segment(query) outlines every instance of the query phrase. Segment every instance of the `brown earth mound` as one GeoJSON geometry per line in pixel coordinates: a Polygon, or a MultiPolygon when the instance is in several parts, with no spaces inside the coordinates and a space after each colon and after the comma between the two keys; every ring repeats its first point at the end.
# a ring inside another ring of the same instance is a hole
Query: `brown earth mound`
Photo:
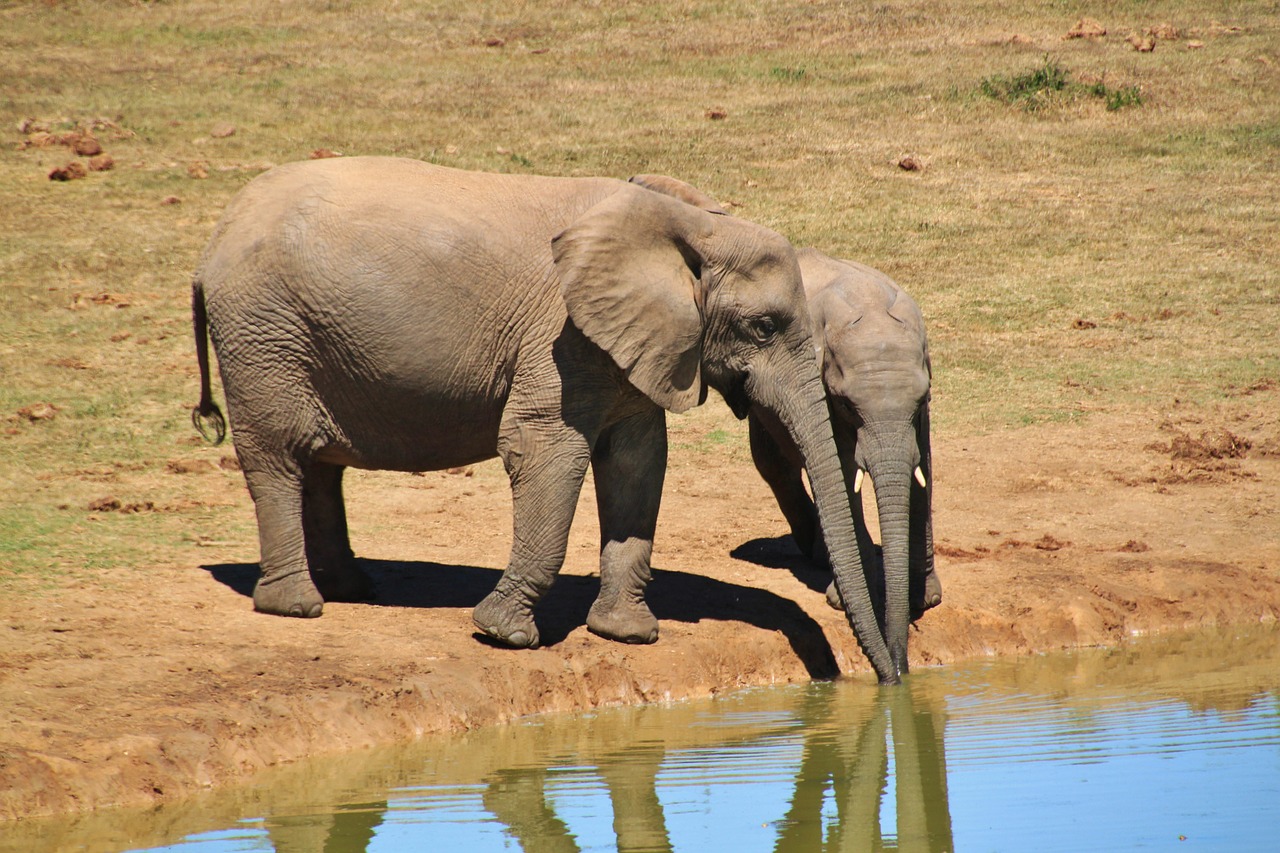
{"type": "MultiPolygon", "coordinates": [[[[0,817],[9,818],[163,800],[243,779],[257,769],[318,754],[511,720],[524,714],[700,696],[743,687],[847,674],[877,689],[842,617],[824,604],[825,575],[796,556],[779,514],[745,454],[745,439],[715,453],[692,447],[713,417],[703,411],[671,420],[673,446],[650,599],[662,623],[661,640],[650,648],[621,646],[587,634],[583,623],[595,591],[596,531],[589,478],[573,533],[566,570],[538,615],[546,646],[529,652],[494,648],[472,637],[469,611],[495,583],[509,544],[509,492],[497,463],[421,476],[352,473],[349,491],[353,536],[379,591],[374,604],[330,604],[320,620],[291,620],[253,614],[249,597],[257,568],[218,554],[248,544],[202,539],[184,564],[105,572],[50,593],[14,585],[0,606],[0,817]]],[[[1270,621],[1280,615],[1280,460],[1249,448],[1280,444],[1280,412],[1274,386],[1227,398],[1220,411],[1146,418],[1098,414],[1083,426],[1046,426],[968,438],[935,437],[936,525],[944,604],[921,619],[910,642],[917,667],[969,658],[1114,643],[1132,634],[1202,625],[1270,621]]],[[[227,476],[215,466],[175,464],[192,483],[192,500],[216,501],[210,482],[227,476]]],[[[142,511],[109,496],[94,512],[142,511]]]]}

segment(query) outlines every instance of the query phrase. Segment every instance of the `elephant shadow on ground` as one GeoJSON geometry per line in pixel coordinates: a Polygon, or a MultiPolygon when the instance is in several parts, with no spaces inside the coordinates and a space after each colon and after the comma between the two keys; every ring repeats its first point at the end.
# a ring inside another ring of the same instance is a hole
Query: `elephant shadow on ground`
{"type": "MultiPolygon", "coordinates": [[[[839,673],[838,663],[821,626],[795,602],[765,590],[743,586],[683,571],[655,569],[646,597],[657,619],[698,624],[702,620],[739,621],[764,630],[782,632],[812,678],[835,678],[839,673]]],[[[373,582],[375,593],[371,606],[420,608],[473,608],[495,587],[502,572],[497,569],[416,561],[359,560],[373,582]]],[[[597,576],[561,575],[537,609],[536,620],[544,647],[562,643],[570,632],[586,623],[587,614],[600,588],[597,576]]],[[[258,564],[236,563],[201,566],[213,579],[246,597],[251,597],[258,577],[258,564]]]]}
{"type": "Polygon", "coordinates": [[[830,570],[817,564],[802,553],[789,534],[768,538],[763,537],[746,541],[730,552],[731,558],[772,569],[786,569],[799,581],[816,592],[824,592],[831,580],[830,570]]]}

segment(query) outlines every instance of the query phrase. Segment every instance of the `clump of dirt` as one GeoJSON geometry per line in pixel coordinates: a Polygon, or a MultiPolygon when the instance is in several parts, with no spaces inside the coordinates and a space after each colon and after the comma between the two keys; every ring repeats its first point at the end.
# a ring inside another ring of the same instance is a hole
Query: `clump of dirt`
{"type": "Polygon", "coordinates": [[[134,502],[124,502],[113,496],[108,495],[94,500],[87,505],[87,509],[91,512],[112,512],[131,513],[152,512],[157,510],[156,506],[152,501],[134,502]]]}
{"type": "Polygon", "coordinates": [[[1180,430],[1167,445],[1158,442],[1148,445],[1148,449],[1169,454],[1173,460],[1186,462],[1194,464],[1211,462],[1217,460],[1245,458],[1253,443],[1249,439],[1235,434],[1224,428],[1202,431],[1197,438],[1180,430]]]}
{"type": "Polygon", "coordinates": [[[1105,26],[1095,19],[1083,17],[1065,34],[1064,39],[1091,38],[1101,38],[1107,34],[1107,30],[1105,26]]]}
{"type": "Polygon", "coordinates": [[[1245,468],[1240,461],[1248,457],[1254,445],[1252,440],[1222,427],[1200,431],[1199,435],[1165,426],[1174,432],[1169,442],[1154,442],[1146,445],[1145,450],[1169,456],[1169,467],[1136,477],[1128,474],[1112,473],[1113,479],[1128,486],[1154,485],[1159,492],[1172,485],[1202,482],[1228,483],[1257,478],[1257,474],[1245,468]]]}
{"type": "Polygon", "coordinates": [[[1148,33],[1131,32],[1127,37],[1126,40],[1136,52],[1150,52],[1154,51],[1157,41],[1156,37],[1148,33]]]}
{"type": "Polygon", "coordinates": [[[1007,539],[1001,542],[999,547],[1003,549],[1012,550],[1032,548],[1036,550],[1049,552],[1058,551],[1071,546],[1071,542],[1058,539],[1050,534],[1046,533],[1036,540],[1031,542],[1014,539],[1007,539]]]}
{"type": "Polygon", "coordinates": [[[202,473],[215,470],[213,463],[207,460],[201,459],[176,459],[169,461],[166,465],[166,469],[169,473],[178,474],[183,474],[202,473]]]}
{"type": "Polygon", "coordinates": [[[83,178],[87,176],[88,170],[86,166],[79,161],[71,161],[63,166],[57,167],[50,171],[48,175],[49,180],[64,182],[83,178]]]}
{"type": "Polygon", "coordinates": [[[16,413],[18,418],[33,422],[53,419],[61,409],[57,405],[42,401],[19,408],[16,413]]]}
{"type": "Polygon", "coordinates": [[[1255,394],[1280,390],[1280,380],[1270,377],[1266,377],[1242,388],[1233,386],[1227,389],[1227,395],[1235,397],[1242,396],[1251,396],[1255,394]]]}
{"type": "Polygon", "coordinates": [[[104,172],[112,170],[116,164],[114,158],[104,150],[99,134],[106,133],[111,139],[120,140],[132,137],[134,133],[122,127],[118,121],[104,118],[45,120],[26,118],[18,123],[18,130],[25,138],[17,145],[18,150],[64,147],[70,149],[76,156],[89,158],[88,164],[75,160],[55,168],[48,173],[49,180],[63,182],[85,178],[92,172],[104,172]]]}

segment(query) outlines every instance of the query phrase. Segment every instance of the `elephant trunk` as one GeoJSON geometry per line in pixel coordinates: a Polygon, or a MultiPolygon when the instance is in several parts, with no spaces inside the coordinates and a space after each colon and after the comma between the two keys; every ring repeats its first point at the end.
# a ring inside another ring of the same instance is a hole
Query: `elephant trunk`
{"type": "Polygon", "coordinates": [[[913,483],[924,476],[917,463],[914,434],[909,425],[904,429],[882,432],[878,430],[859,438],[858,464],[868,472],[874,484],[882,547],[885,588],[884,617],[884,636],[894,665],[900,674],[908,673],[908,634],[911,615],[911,567],[913,554],[912,539],[913,483]]]}
{"type": "Polygon", "coordinates": [[[792,399],[780,400],[774,405],[762,400],[776,412],[802,454],[810,482],[837,588],[845,604],[846,615],[860,645],[872,664],[881,684],[896,684],[900,682],[899,670],[889,651],[877,620],[860,557],[848,494],[830,420],[825,391],[815,365],[813,369],[802,374],[798,382],[783,385],[795,389],[792,399]]]}

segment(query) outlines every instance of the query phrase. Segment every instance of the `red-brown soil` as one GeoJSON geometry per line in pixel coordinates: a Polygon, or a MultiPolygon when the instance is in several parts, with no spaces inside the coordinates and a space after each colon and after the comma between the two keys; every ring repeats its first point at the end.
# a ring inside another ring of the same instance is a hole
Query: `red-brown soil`
{"type": "MultiPolygon", "coordinates": [[[[564,574],[538,613],[546,646],[529,652],[494,648],[472,637],[470,609],[495,583],[509,543],[509,495],[497,463],[421,476],[352,473],[347,491],[356,546],[378,583],[376,604],[331,604],[317,621],[265,617],[251,611],[252,564],[219,562],[216,530],[181,563],[103,573],[34,598],[15,593],[0,601],[0,819],[118,805],[144,804],[243,779],[257,769],[323,753],[511,720],[524,714],[707,695],[737,688],[844,674],[877,688],[841,614],[826,607],[826,578],[793,555],[782,519],[745,455],[745,437],[734,432],[711,452],[691,447],[725,416],[706,408],[671,420],[673,443],[650,598],[663,630],[656,646],[630,648],[592,636],[583,625],[596,586],[593,496],[587,483],[564,574]]],[[[1280,394],[1273,384],[1226,398],[1213,410],[1094,415],[1083,425],[1048,425],[964,438],[935,436],[936,529],[945,603],[922,618],[910,641],[914,664],[925,667],[975,657],[1115,643],[1137,633],[1204,625],[1272,621],[1280,612],[1280,394]]],[[[249,513],[249,501],[231,475],[211,464],[185,474],[212,494],[222,487],[249,513]]]]}

